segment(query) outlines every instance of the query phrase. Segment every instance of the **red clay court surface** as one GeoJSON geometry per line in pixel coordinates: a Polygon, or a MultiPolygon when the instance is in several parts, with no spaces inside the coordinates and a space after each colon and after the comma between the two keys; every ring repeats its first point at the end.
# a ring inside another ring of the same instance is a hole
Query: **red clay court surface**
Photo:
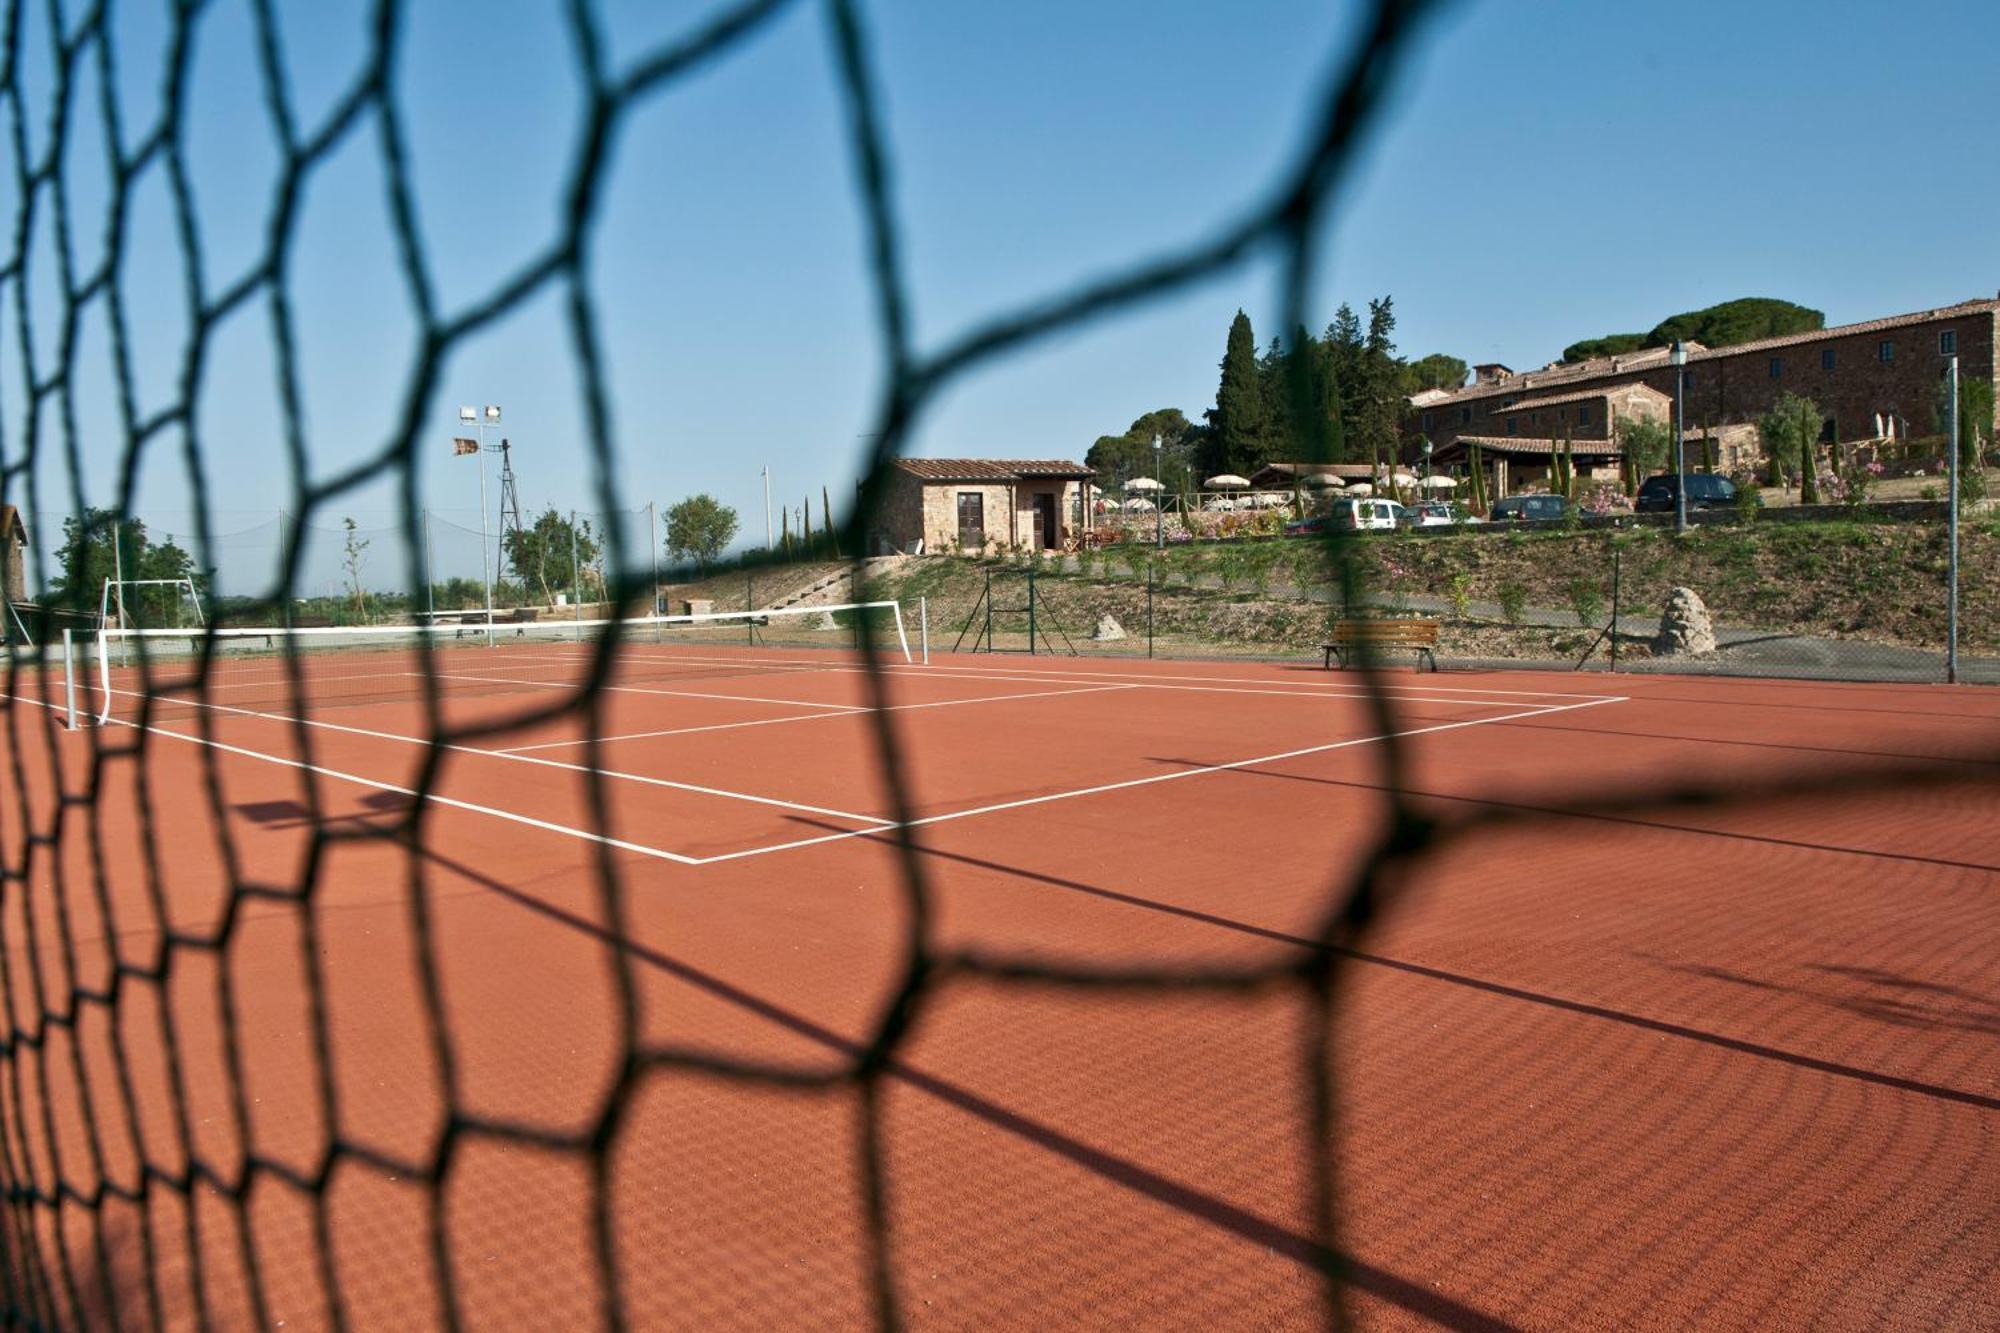
{"type": "MultiPolygon", "coordinates": [[[[620,671],[602,696],[594,748],[577,714],[469,739],[439,756],[419,845],[380,834],[404,821],[429,750],[420,706],[317,689],[299,722],[280,703],[166,712],[142,734],[54,731],[40,708],[12,707],[4,743],[8,866],[20,866],[25,828],[56,834],[55,765],[72,796],[89,790],[94,745],[125,752],[101,760],[96,802],[66,805],[58,835],[8,884],[3,927],[14,1038],[0,1103],[11,1175],[62,1206],[13,1204],[16,1253],[32,1239],[48,1272],[63,1245],[94,1322],[105,1263],[134,1324],[592,1327],[605,1293],[591,1224],[602,1189],[620,1293],[637,1327],[864,1326],[876,1317],[861,1164],[862,1096],[819,1081],[851,1064],[901,975],[911,918],[894,825],[910,819],[932,911],[932,954],[1091,973],[1281,970],[1314,956],[1322,915],[1382,834],[1384,758],[1393,747],[1421,812],[1467,828],[1395,880],[1396,894],[1340,977],[1331,1059],[1347,1308],[1367,1326],[2000,1328],[2000,694],[1965,689],[1535,673],[1387,675],[1395,748],[1355,679],[1311,666],[944,656],[885,678],[908,783],[900,815],[873,742],[867,679],[846,655],[715,649],[664,671],[620,671]],[[671,1054],[619,1107],[601,1180],[574,1143],[601,1121],[628,1050],[671,1054]],[[510,1127],[456,1135],[435,1214],[412,1174],[454,1123],[510,1127]],[[1746,800],[1643,808],[1623,797],[1667,788],[1752,792],[1746,800]],[[798,1076],[794,1089],[703,1069],[752,1063],[798,1076]],[[89,1227],[107,1181],[144,1207],[104,1200],[99,1261],[89,1227]],[[442,1283],[431,1263],[433,1225],[450,1260],[442,1283]],[[329,1141],[343,1152],[314,1208],[329,1141]],[[315,823],[341,835],[309,862],[315,823]]],[[[941,975],[925,991],[877,1106],[888,1219],[886,1260],[901,1316],[915,1327],[1315,1327],[1326,1319],[1312,1258],[1307,988],[1098,987],[941,975]]],[[[549,705],[575,676],[574,662],[482,657],[452,721],[500,719],[549,705]]]]}

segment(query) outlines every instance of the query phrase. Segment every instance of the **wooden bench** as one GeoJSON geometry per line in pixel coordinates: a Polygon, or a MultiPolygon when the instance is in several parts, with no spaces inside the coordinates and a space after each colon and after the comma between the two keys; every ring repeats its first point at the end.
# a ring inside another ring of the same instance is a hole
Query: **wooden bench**
{"type": "Polygon", "coordinates": [[[1349,652],[1364,647],[1372,651],[1388,649],[1410,649],[1418,653],[1418,669],[1427,659],[1432,670],[1437,671],[1435,651],[1439,635],[1439,621],[1427,618],[1365,618],[1336,620],[1324,645],[1325,669],[1331,669],[1336,657],[1344,670],[1349,652]]]}

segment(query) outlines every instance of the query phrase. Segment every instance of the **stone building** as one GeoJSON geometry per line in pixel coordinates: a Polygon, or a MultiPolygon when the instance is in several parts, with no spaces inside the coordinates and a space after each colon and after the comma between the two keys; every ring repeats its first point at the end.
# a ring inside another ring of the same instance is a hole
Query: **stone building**
{"type": "Polygon", "coordinates": [[[1496,498],[1548,482],[1555,454],[1565,441],[1581,479],[1617,480],[1622,453],[1617,442],[1618,423],[1627,420],[1669,421],[1672,399],[1643,383],[1630,383],[1580,388],[1516,399],[1512,408],[1489,415],[1485,432],[1450,432],[1442,443],[1433,437],[1432,468],[1463,473],[1470,466],[1471,448],[1478,445],[1481,465],[1487,472],[1488,494],[1496,498]]]}
{"type": "MultiPolygon", "coordinates": [[[[1743,452],[1744,431],[1726,429],[1752,423],[1788,391],[1811,399],[1828,415],[1824,437],[1846,441],[1936,434],[1936,395],[1947,355],[1958,355],[1961,377],[1996,378],[1996,324],[2000,324],[2000,299],[1981,300],[1715,349],[1689,342],[1684,384],[1685,422],[1690,442],[1707,431],[1743,452]]],[[[1609,418],[1591,415],[1596,394],[1640,385],[1671,401],[1676,379],[1668,348],[1650,349],[1518,373],[1498,363],[1476,366],[1474,382],[1459,389],[1427,391],[1410,399],[1405,429],[1413,450],[1420,436],[1431,439],[1436,457],[1464,437],[1547,440],[1567,425],[1579,433],[1609,418]]]]}
{"type": "Polygon", "coordinates": [[[11,504],[0,504],[0,589],[8,602],[21,603],[26,601],[26,577],[25,564],[27,535],[19,510],[11,504]]]}
{"type": "Polygon", "coordinates": [[[872,548],[878,551],[928,552],[981,551],[997,547],[1061,549],[1066,538],[1077,541],[1092,525],[1091,505],[1084,503],[1093,469],[1065,460],[948,459],[901,459],[896,461],[885,504],[873,528],[872,548]]]}

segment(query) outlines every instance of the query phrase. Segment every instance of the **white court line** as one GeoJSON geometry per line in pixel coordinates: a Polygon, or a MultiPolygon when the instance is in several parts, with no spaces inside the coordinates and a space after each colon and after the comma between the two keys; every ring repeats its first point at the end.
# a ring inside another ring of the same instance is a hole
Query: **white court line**
{"type": "MultiPolygon", "coordinates": [[[[1132,689],[1137,687],[1127,684],[1111,684],[917,703],[893,705],[880,711],[894,712],[947,707],[1132,689]]],[[[596,738],[599,744],[621,741],[755,727],[827,718],[838,714],[818,713],[631,733],[596,738]]],[[[492,750],[496,754],[516,754],[543,749],[572,747],[590,743],[583,739],[572,739],[492,750]]],[[[873,712],[878,710],[854,707],[850,712],[873,712]]]]}
{"type": "Polygon", "coordinates": [[[171,730],[156,724],[143,727],[120,719],[110,719],[111,724],[173,738],[233,754],[304,771],[382,791],[386,791],[563,835],[679,864],[699,865],[701,859],[493,807],[417,790],[316,765],[171,730]]]}
{"type": "Polygon", "coordinates": [[[228,714],[303,725],[333,731],[408,744],[430,746],[458,753],[511,760],[635,783],[839,818],[851,822],[886,826],[894,822],[880,817],[821,807],[769,797],[643,775],[598,768],[537,756],[456,744],[446,744],[419,737],[282,714],[262,712],[226,705],[189,700],[189,704],[228,714]]]}
{"type": "Polygon", "coordinates": [[[1385,741],[1529,718],[1630,700],[1624,696],[1605,696],[1567,705],[1547,706],[1494,717],[1459,721],[1346,740],[1250,758],[982,806],[915,819],[888,827],[843,831],[789,842],[696,858],[701,866],[865,836],[875,836],[901,828],[919,827],[1071,799],[1197,777],[1385,741]]]}
{"type": "MultiPolygon", "coordinates": [[[[605,684],[598,688],[608,691],[638,693],[663,696],[736,701],[821,709],[842,712],[868,711],[857,706],[809,701],[647,687],[605,684]]],[[[464,681],[574,690],[586,683],[582,681],[539,681],[456,673],[432,673],[435,679],[464,681]]],[[[421,677],[426,673],[407,672],[408,676],[421,677]]],[[[547,663],[540,663],[538,669],[547,670],[547,663]]]]}

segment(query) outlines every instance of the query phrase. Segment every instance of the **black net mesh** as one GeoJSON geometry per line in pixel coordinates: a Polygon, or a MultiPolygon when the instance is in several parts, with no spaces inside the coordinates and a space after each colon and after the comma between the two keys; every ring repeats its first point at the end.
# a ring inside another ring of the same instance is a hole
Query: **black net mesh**
{"type": "MultiPolygon", "coordinates": [[[[1962,1042],[1923,1060],[1716,1036],[1699,1014],[1650,1016],[1614,974],[1588,1003],[1370,952],[1386,913],[1456,858],[1513,856],[1514,838],[1631,834],[1552,868],[1560,909],[1500,885],[1442,937],[1506,942],[1529,972],[1607,899],[1659,829],[1702,830],[1702,874],[1730,879],[1708,848],[1856,847],[1931,896],[1936,964],[1969,975],[1993,919],[1939,876],[1992,874],[1990,846],[1969,833],[1927,858],[1873,849],[1882,816],[1859,793],[1915,803],[1991,774],[1981,753],[1849,755],[1823,737],[1791,737],[1788,768],[1687,762],[1477,800],[1444,794],[1395,737],[1453,721],[1367,665],[1353,677],[1375,735],[1342,792],[1344,827],[1296,829],[1312,884],[1246,865],[1241,894],[1309,897],[1311,926],[1290,933],[1155,901],[1092,832],[1054,816],[1034,849],[925,846],[879,626],[860,621],[869,743],[850,763],[887,812],[869,841],[892,871],[800,904],[786,873],[719,859],[703,884],[659,883],[632,847],[585,836],[558,881],[513,882],[444,837],[442,783],[479,749],[538,745],[574,828],[622,831],[629,788],[599,749],[634,681],[619,634],[591,636],[538,709],[449,707],[441,654],[412,654],[405,769],[356,785],[350,734],[302,725],[271,742],[284,771],[247,791],[220,710],[63,733],[59,674],[21,655],[8,668],[0,1122],[5,1317],[24,1326],[1003,1323],[1052,1318],[1277,1325],[1365,1310],[1464,1328],[1591,1319],[1574,1283],[1692,1323],[1717,1315],[1708,1293],[1750,1291],[1737,1317],[1829,1314],[1766,1291],[1718,1245],[1696,1247],[1650,1291],[1618,1286],[1660,1219],[1728,1152],[1670,1093],[1691,1084],[1757,1094],[1741,1056],[1893,1093],[1920,1137],[1956,1108],[1992,1115],[1970,1051],[1995,1033],[1991,996],[1898,993],[1894,977],[1855,980],[1873,1000],[1962,1042]],[[1625,1061],[1629,1139],[1695,1144],[1670,1171],[1608,1130],[1560,1161],[1517,1134],[1460,1144],[1477,1176],[1367,1170],[1496,1095],[1569,1122],[1583,1065],[1625,1061]],[[1595,1270],[1489,1272],[1480,1251],[1513,1228],[1541,1247],[1562,1241],[1557,1182],[1578,1171],[1602,1185],[1595,1270]],[[1136,935],[1054,954],[1013,929],[1009,905],[1052,898],[1147,906],[1136,935]],[[763,911],[783,1002],[703,960],[763,911]],[[1381,976],[1424,975],[1448,984],[1385,1027],[1365,1007],[1381,976]],[[1499,1048],[1522,1053],[1475,1086],[1423,1072],[1499,1048]],[[842,954],[813,948],[855,915],[890,924],[842,954]],[[1560,1060],[1548,1026],[1580,1015],[1601,1024],[1560,1060]],[[1518,1000],[1498,1030],[1460,1007],[1474,993],[1518,1000]],[[1742,830],[1728,808],[1779,810],[1778,832],[1742,830]],[[1276,1145],[1281,1171],[1243,1165],[1242,1144],[1276,1145]],[[1375,1084],[1343,1084],[1345,1061],[1392,1070],[1375,1084]],[[979,885],[971,903],[938,892],[944,874],[979,885]],[[1670,1042],[1646,1057],[1615,1038],[1670,1042]],[[1064,1291],[1040,1289],[1058,1255],[1064,1291]],[[1364,1217],[1400,1238],[1372,1245],[1364,1217]]],[[[1,384],[0,494],[34,514],[84,510],[75,441],[80,326],[107,334],[120,389],[121,473],[91,480],[127,511],[145,459],[178,459],[197,497],[189,546],[211,568],[232,543],[269,544],[282,574],[234,615],[270,624],[299,591],[311,543],[339,539],[342,497],[388,483],[401,517],[372,535],[462,613],[485,574],[482,534],[426,512],[417,481],[448,357],[533,300],[562,308],[599,488],[605,605],[651,613],[660,585],[613,475],[603,337],[586,261],[607,167],[634,109],[741,52],[793,5],[725,4],[622,69],[610,67],[590,0],[561,11],[589,105],[551,233],[533,261],[457,312],[444,311],[413,216],[406,113],[391,89],[410,6],[381,0],[361,74],[310,124],[291,107],[277,5],[251,0],[265,113],[284,158],[257,265],[226,288],[206,285],[178,115],[190,53],[215,5],[172,5],[157,108],[130,124],[111,93],[119,6],[16,3],[7,5],[5,106],[14,225],[0,277],[19,374],[1,384]],[[418,337],[394,431],[357,462],[322,469],[296,424],[284,439],[297,494],[273,525],[221,522],[194,397],[226,318],[260,307],[280,397],[297,408],[300,349],[285,276],[300,198],[338,150],[362,143],[379,161],[418,337]],[[166,174],[191,313],[174,402],[140,416],[126,363],[131,199],[148,174],[166,174]],[[66,195],[67,113],[88,88],[111,137],[109,194],[85,216],[66,195]],[[52,324],[30,318],[28,245],[45,231],[61,239],[52,324]],[[71,239],[105,237],[96,266],[73,266],[71,239]]],[[[1289,169],[1215,234],[920,348],[911,330],[882,104],[862,8],[827,0],[886,377],[844,551],[853,552],[914,426],[943,391],[1020,351],[1259,259],[1277,259],[1291,328],[1300,326],[1347,171],[1431,5],[1378,0],[1330,64],[1289,169]]],[[[1313,656],[1330,608],[1454,611],[1468,628],[1461,655],[1519,640],[1553,661],[1603,652],[1610,569],[1595,557],[1525,590],[1382,566],[1382,551],[1332,537],[1307,560],[1210,569],[1112,552],[1044,589],[1067,641],[1085,655],[1102,616],[1126,623],[1125,655],[1145,598],[1246,591],[1282,607],[1243,633],[1246,653],[1313,656]]],[[[1973,1312],[1994,1226],[1991,1158],[1956,1161],[1958,1268],[1925,1249],[1873,1290],[1936,1274],[1935,1311],[1973,1312]]],[[[1658,934],[1695,943],[1722,920],[1775,938],[1818,910],[1805,887],[1773,881],[1735,908],[1652,900],[1658,934]]],[[[851,837],[855,817],[792,804],[783,837],[851,837]]],[[[1710,1200],[1718,1215],[1763,1208],[1819,1226],[1807,1193],[1710,1200]]],[[[1622,575],[1649,608],[1675,572],[1627,554],[1622,575]]],[[[213,651],[182,671],[184,693],[226,705],[213,651]]],[[[311,667],[280,653],[288,699],[310,701],[311,667]]],[[[1282,829],[1300,805],[1274,773],[1266,820],[1282,829]]],[[[1160,763],[1204,764],[1191,741],[1162,734],[1160,763]]],[[[1843,1101],[1830,1133],[1867,1136],[1874,1121],[1843,1101]]],[[[1894,1210],[1918,1163],[1860,1202],[1894,1210]]],[[[1755,1004],[1765,983],[1745,975],[1721,1003],[1755,1004]]],[[[722,609],[762,605],[754,570],[722,609]]],[[[1831,1198],[1849,1173],[1827,1147],[1831,1198]]]]}

